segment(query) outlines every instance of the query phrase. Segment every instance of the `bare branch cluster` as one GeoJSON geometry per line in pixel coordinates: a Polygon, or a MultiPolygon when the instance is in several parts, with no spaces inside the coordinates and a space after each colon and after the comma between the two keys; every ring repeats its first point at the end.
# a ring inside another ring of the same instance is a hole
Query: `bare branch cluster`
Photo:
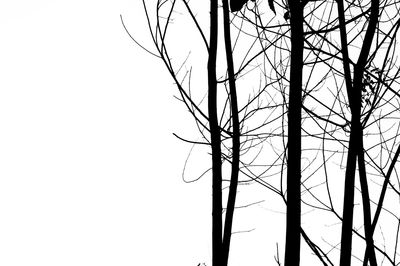
{"type": "MultiPolygon", "coordinates": [[[[241,206],[270,205],[275,203],[258,201],[254,204],[236,202],[236,191],[264,190],[286,205],[287,227],[285,265],[299,265],[301,257],[312,256],[324,265],[398,265],[399,255],[398,249],[400,225],[400,180],[397,163],[400,152],[400,70],[397,38],[400,26],[400,3],[396,0],[322,1],[312,0],[254,1],[229,3],[234,12],[230,12],[228,1],[210,0],[210,10],[201,3],[184,0],[158,0],[153,7],[142,0],[153,45],[153,49],[142,47],[149,53],[161,59],[176,85],[178,93],[177,99],[185,105],[193,120],[199,135],[190,139],[176,135],[180,139],[193,145],[205,145],[213,163],[205,165],[194,180],[211,175],[213,184],[213,266],[228,265],[229,250],[232,231],[233,211],[241,206]],[[300,248],[300,237],[306,245],[308,249],[300,248]]],[[[274,261],[280,266],[279,249],[274,261]]]]}

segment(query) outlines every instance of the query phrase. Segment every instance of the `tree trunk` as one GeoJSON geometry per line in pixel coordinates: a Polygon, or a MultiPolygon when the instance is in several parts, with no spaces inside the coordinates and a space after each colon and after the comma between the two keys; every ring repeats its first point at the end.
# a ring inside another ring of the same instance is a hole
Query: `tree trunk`
{"type": "Polygon", "coordinates": [[[351,263],[352,237],[353,219],[354,197],[355,173],[356,169],[357,153],[357,140],[358,136],[357,132],[357,128],[359,124],[359,116],[353,113],[352,115],[351,130],[349,144],[346,167],[344,192],[343,209],[342,231],[341,240],[340,266],[349,266],[351,263]]]}
{"type": "Polygon", "coordinates": [[[222,266],[222,178],[221,155],[221,136],[218,119],[217,108],[217,90],[216,67],[217,53],[218,31],[218,0],[210,0],[210,42],[208,64],[208,112],[211,138],[212,160],[212,266],[222,266]]]}
{"type": "MultiPolygon", "coordinates": [[[[351,131],[348,150],[346,166],[344,191],[343,210],[343,214],[341,238],[340,266],[349,266],[351,262],[352,236],[353,217],[354,197],[354,193],[355,175],[357,154],[356,143],[357,135],[355,130],[359,122],[357,122],[357,118],[352,111],[351,131]]],[[[350,69],[350,62],[348,52],[348,47],[346,26],[343,0],[337,0],[338,8],[338,13],[341,43],[341,49],[343,60],[343,64],[345,79],[346,89],[350,106],[351,107],[355,97],[350,69]]],[[[354,107],[351,109],[358,109],[354,107]]]]}
{"type": "Polygon", "coordinates": [[[371,266],[377,266],[376,256],[374,246],[373,233],[371,219],[371,212],[369,191],[367,175],[366,171],[364,154],[363,137],[363,132],[361,128],[358,140],[361,143],[359,144],[358,159],[359,171],[361,190],[363,205],[364,220],[364,224],[366,243],[366,249],[363,264],[363,266],[367,266],[369,261],[371,266]]]}
{"type": "Polygon", "coordinates": [[[300,262],[300,248],[301,226],[301,134],[301,121],[302,99],[302,80],[304,37],[303,30],[303,8],[301,2],[297,0],[289,0],[290,13],[291,37],[291,57],[290,80],[288,119],[288,151],[287,174],[287,205],[286,228],[285,265],[286,266],[297,266],[300,262]]]}
{"type": "Polygon", "coordinates": [[[232,155],[231,176],[228,199],[226,211],[224,230],[222,246],[223,252],[223,264],[224,266],[228,265],[229,253],[233,219],[237,191],[239,170],[240,148],[240,134],[239,115],[234,72],[234,66],[231,41],[229,11],[228,0],[223,0],[223,13],[224,35],[224,39],[228,72],[229,88],[231,108],[232,128],[233,129],[232,136],[232,155]]]}
{"type": "Polygon", "coordinates": [[[348,155],[346,168],[344,201],[343,206],[343,215],[340,262],[340,266],[351,266],[352,232],[353,224],[354,192],[354,184],[357,156],[359,156],[360,178],[364,210],[364,223],[367,249],[366,250],[366,260],[364,266],[369,259],[371,265],[376,265],[376,260],[373,242],[373,233],[371,223],[368,188],[364,164],[363,147],[361,121],[362,94],[364,69],[365,69],[371,45],[378,21],[379,5],[379,0],[371,0],[371,12],[368,26],[357,63],[354,68],[354,76],[352,84],[350,75],[346,74],[349,70],[349,62],[348,58],[344,11],[343,0],[338,0],[338,10],[342,47],[343,59],[348,97],[352,116],[348,155]]]}

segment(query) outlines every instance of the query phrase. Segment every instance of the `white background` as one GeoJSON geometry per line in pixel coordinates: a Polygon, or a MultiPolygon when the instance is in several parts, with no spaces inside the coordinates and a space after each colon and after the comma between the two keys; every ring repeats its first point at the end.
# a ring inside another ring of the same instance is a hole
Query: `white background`
{"type": "Polygon", "coordinates": [[[62,265],[86,266],[93,265],[196,265],[210,260],[210,182],[206,180],[186,185],[181,178],[183,164],[190,147],[173,137],[172,133],[188,132],[184,122],[190,117],[182,105],[172,98],[176,91],[161,62],[145,53],[128,38],[120,22],[120,13],[126,18],[128,28],[140,39],[149,40],[142,14],[140,1],[71,0],[67,1],[1,0],[0,5],[0,266],[23,265],[57,266],[62,265]]]}

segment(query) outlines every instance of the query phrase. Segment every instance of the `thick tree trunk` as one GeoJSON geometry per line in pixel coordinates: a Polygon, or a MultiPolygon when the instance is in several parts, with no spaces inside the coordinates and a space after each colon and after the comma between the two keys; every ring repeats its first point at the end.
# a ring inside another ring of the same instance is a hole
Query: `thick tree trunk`
{"type": "Polygon", "coordinates": [[[218,121],[217,106],[217,89],[216,68],[217,52],[218,30],[218,0],[210,0],[210,42],[208,64],[208,112],[211,138],[212,160],[212,266],[222,266],[222,178],[221,155],[221,135],[218,121]]]}
{"type": "Polygon", "coordinates": [[[223,13],[224,35],[224,39],[228,72],[229,87],[231,108],[232,128],[232,153],[231,176],[228,199],[226,211],[224,230],[222,247],[223,251],[223,264],[224,266],[228,265],[229,253],[233,219],[238,183],[240,151],[240,134],[239,115],[234,70],[234,66],[231,41],[229,11],[228,0],[223,0],[223,13]]]}
{"type": "Polygon", "coordinates": [[[304,38],[303,33],[303,8],[301,2],[297,0],[290,0],[289,5],[291,17],[290,19],[291,29],[291,57],[290,82],[288,120],[288,154],[287,177],[287,205],[286,228],[285,265],[286,266],[296,266],[300,264],[300,248],[301,226],[301,134],[301,121],[302,99],[302,79],[304,38]]]}

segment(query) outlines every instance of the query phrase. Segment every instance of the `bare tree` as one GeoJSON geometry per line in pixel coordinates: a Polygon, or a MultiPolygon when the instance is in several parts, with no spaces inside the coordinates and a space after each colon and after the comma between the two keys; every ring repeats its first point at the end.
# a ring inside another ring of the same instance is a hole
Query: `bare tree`
{"type": "MultiPolygon", "coordinates": [[[[207,29],[186,0],[157,0],[155,24],[151,20],[147,4],[142,0],[152,38],[156,48],[154,54],[162,59],[178,88],[180,99],[186,106],[193,117],[200,134],[201,141],[192,141],[178,137],[195,145],[207,145],[211,152],[211,166],[205,170],[212,174],[212,245],[212,265],[228,265],[232,233],[234,229],[233,214],[237,205],[236,194],[242,184],[257,184],[279,196],[286,204],[286,232],[285,265],[299,265],[302,253],[301,238],[322,265],[332,265],[336,255],[342,266],[352,265],[352,258],[364,264],[377,265],[380,260],[396,266],[398,231],[395,238],[393,256],[388,253],[385,239],[376,240],[373,235],[380,222],[395,218],[397,231],[400,227],[399,214],[383,202],[388,196],[400,199],[400,182],[397,177],[396,164],[400,151],[398,139],[399,133],[393,125],[399,121],[392,117],[399,109],[398,76],[395,48],[399,21],[391,24],[382,17],[398,18],[398,13],[392,14],[388,9],[393,6],[398,11],[397,2],[392,0],[348,2],[343,0],[333,1],[258,1],[254,3],[243,1],[231,1],[223,0],[221,9],[217,0],[210,0],[209,27],[209,38],[205,38],[207,29]],[[179,4],[190,18],[205,48],[208,61],[203,67],[207,74],[206,94],[207,108],[194,96],[197,92],[192,89],[193,72],[191,67],[187,68],[188,58],[178,65],[169,49],[167,36],[175,17],[184,13],[177,8],[179,4]],[[317,224],[317,220],[329,224],[330,229],[325,231],[307,230],[308,223],[317,224]],[[221,61],[219,40],[223,40],[225,56],[221,61]],[[354,249],[354,241],[366,246],[364,250],[354,249]],[[267,4],[275,17],[266,16],[267,4]],[[360,199],[363,210],[355,209],[360,199]],[[258,90],[248,90],[258,82],[258,90]],[[338,204],[343,205],[342,216],[338,210],[338,204]],[[344,195],[340,190],[338,184],[344,185],[344,195]],[[224,39],[217,37],[222,29],[224,39]],[[333,236],[341,232],[341,239],[333,236]],[[394,175],[397,183],[391,183],[394,175]],[[344,176],[343,184],[339,176],[344,176]],[[377,67],[379,61],[383,66],[377,67]]],[[[278,254],[276,261],[280,264],[278,254]]]]}
{"type": "MultiPolygon", "coordinates": [[[[233,221],[233,215],[236,205],[236,193],[239,183],[249,183],[246,179],[239,181],[240,173],[251,180],[260,182],[257,177],[252,177],[249,171],[245,171],[247,164],[240,159],[241,154],[246,154],[248,150],[256,146],[254,142],[264,138],[258,133],[254,134],[254,131],[265,125],[259,123],[254,130],[245,125],[255,114],[262,109],[259,97],[265,92],[265,86],[248,99],[239,109],[238,98],[236,90],[236,80],[247,67],[242,67],[235,72],[232,44],[230,14],[228,1],[222,1],[222,15],[225,50],[226,79],[217,78],[219,65],[225,63],[218,58],[218,49],[219,32],[221,28],[219,17],[219,4],[217,0],[210,0],[209,31],[209,40],[205,38],[204,30],[187,1],[179,1],[186,10],[186,14],[191,18],[205,45],[208,57],[207,68],[207,113],[202,110],[201,103],[195,101],[192,94],[191,83],[192,74],[191,70],[183,75],[183,80],[179,78],[181,67],[176,70],[168,44],[168,33],[171,29],[175,16],[182,13],[177,11],[178,1],[171,1],[157,1],[155,8],[155,22],[153,27],[148,5],[144,0],[143,5],[151,35],[157,51],[153,54],[162,59],[178,88],[181,101],[185,104],[192,115],[205,142],[197,142],[180,139],[195,144],[204,144],[210,146],[211,151],[212,195],[212,265],[227,265],[228,263],[233,221]],[[227,199],[226,208],[223,207],[223,181],[228,180],[230,184],[227,190],[227,199]],[[230,179],[224,179],[223,166],[224,161],[230,165],[230,179]],[[225,143],[231,139],[231,146],[225,143]],[[210,133],[204,135],[204,130],[210,133]],[[184,88],[186,81],[188,88],[184,88]],[[242,163],[243,169],[239,169],[242,163]],[[254,110],[251,105],[255,105],[254,110]],[[243,134],[242,129],[246,129],[243,134]]],[[[245,65],[253,59],[249,59],[245,65]]],[[[184,64],[187,64],[186,58],[184,64]]]]}

